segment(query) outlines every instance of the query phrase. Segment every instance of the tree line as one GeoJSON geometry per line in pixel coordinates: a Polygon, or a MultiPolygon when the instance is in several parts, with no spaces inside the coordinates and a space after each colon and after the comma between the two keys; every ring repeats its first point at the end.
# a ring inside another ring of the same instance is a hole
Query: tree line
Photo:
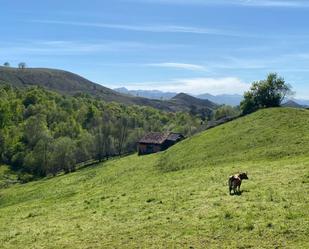
{"type": "Polygon", "coordinates": [[[92,160],[101,161],[116,156],[128,153],[135,152],[138,139],[148,131],[171,131],[180,132],[188,136],[202,129],[201,118],[182,112],[170,113],[157,110],[150,107],[134,106],[128,106],[116,103],[107,103],[84,94],[79,94],[69,97],[37,87],[33,87],[25,89],[19,89],[6,85],[0,85],[0,163],[10,165],[14,170],[28,173],[35,176],[43,177],[50,174],[55,175],[62,170],[67,173],[74,171],[77,164],[92,160]]]}

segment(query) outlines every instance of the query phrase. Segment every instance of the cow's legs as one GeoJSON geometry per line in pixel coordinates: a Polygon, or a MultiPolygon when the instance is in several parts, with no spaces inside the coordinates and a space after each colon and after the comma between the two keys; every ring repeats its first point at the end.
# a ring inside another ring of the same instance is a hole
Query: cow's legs
{"type": "Polygon", "coordinates": [[[234,196],[237,192],[237,188],[234,184],[233,189],[234,196]]]}
{"type": "Polygon", "coordinates": [[[231,179],[229,178],[228,182],[229,188],[229,193],[231,196],[232,187],[231,183],[231,179]]]}
{"type": "Polygon", "coordinates": [[[240,194],[240,190],[241,182],[240,180],[238,187],[238,194],[240,194]]]}

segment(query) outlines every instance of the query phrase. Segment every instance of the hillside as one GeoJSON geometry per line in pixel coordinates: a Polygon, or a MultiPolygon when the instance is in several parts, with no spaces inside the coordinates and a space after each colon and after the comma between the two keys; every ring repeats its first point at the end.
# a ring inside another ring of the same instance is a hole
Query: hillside
{"type": "Polygon", "coordinates": [[[66,71],[53,69],[37,68],[29,68],[21,70],[14,68],[0,67],[0,83],[8,83],[14,86],[19,87],[23,87],[31,85],[36,85],[41,86],[50,90],[53,90],[63,94],[68,94],[73,95],[79,93],[86,93],[96,97],[101,97],[108,101],[114,101],[126,103],[134,103],[133,99],[129,98],[98,84],[96,84],[80,76],[66,71]]]}
{"type": "Polygon", "coordinates": [[[308,220],[309,210],[308,196],[309,192],[309,134],[309,111],[287,108],[263,110],[210,130],[182,142],[163,153],[141,157],[135,155],[115,160],[70,174],[21,185],[14,186],[0,190],[0,242],[3,248],[171,248],[308,248],[309,244],[307,239],[309,224],[308,220]],[[226,181],[230,174],[239,170],[248,171],[249,180],[243,183],[241,196],[229,196],[226,181]]]}
{"type": "Polygon", "coordinates": [[[197,166],[211,166],[223,163],[238,163],[243,161],[276,160],[287,158],[292,158],[302,155],[309,155],[309,135],[308,131],[309,127],[309,111],[307,110],[288,108],[277,108],[264,110],[242,118],[218,127],[212,131],[203,133],[196,136],[192,140],[187,140],[183,146],[175,146],[161,156],[161,168],[166,171],[171,171],[184,168],[192,167],[192,161],[197,166]]]}
{"type": "Polygon", "coordinates": [[[205,109],[212,110],[217,108],[219,106],[218,105],[208,100],[196,98],[187,94],[183,93],[180,93],[178,94],[166,102],[172,103],[170,104],[174,105],[173,104],[179,108],[182,109],[189,111],[193,109],[192,108],[196,109],[197,111],[205,109]]]}
{"type": "MultiPolygon", "coordinates": [[[[178,111],[188,111],[190,106],[182,104],[180,105],[175,102],[150,99],[122,94],[98,84],[92,82],[80,76],[70,72],[55,69],[39,68],[30,68],[22,69],[3,67],[0,66],[0,84],[6,83],[18,87],[24,87],[37,85],[62,94],[69,95],[74,95],[80,93],[84,93],[94,97],[102,99],[108,102],[114,101],[119,103],[132,105],[149,106],[161,110],[173,112],[178,111]]],[[[202,107],[210,109],[214,106],[213,103],[205,102],[207,104],[202,107]]]]}

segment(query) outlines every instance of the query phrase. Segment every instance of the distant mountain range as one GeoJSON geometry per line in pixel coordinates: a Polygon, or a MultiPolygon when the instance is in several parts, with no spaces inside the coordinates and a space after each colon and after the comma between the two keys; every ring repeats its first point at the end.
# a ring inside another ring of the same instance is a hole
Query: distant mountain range
{"type": "MultiPolygon", "coordinates": [[[[117,92],[133,96],[138,96],[153,99],[169,100],[170,99],[177,95],[179,93],[173,92],[166,92],[155,90],[129,90],[124,87],[113,89],[117,92]]],[[[198,95],[196,96],[192,96],[194,97],[202,99],[206,99],[213,102],[221,105],[222,104],[230,105],[234,106],[239,105],[244,96],[236,94],[231,95],[227,94],[217,95],[212,95],[207,93],[205,94],[198,95]]]]}
{"type": "Polygon", "coordinates": [[[173,92],[164,92],[157,90],[128,90],[127,88],[123,87],[119,88],[112,89],[120,93],[138,97],[142,97],[151,99],[164,100],[168,100],[176,96],[179,93],[173,92]]]}
{"type": "MultiPolygon", "coordinates": [[[[114,89],[115,91],[132,96],[138,96],[151,99],[156,99],[167,100],[171,99],[179,93],[173,92],[165,92],[157,90],[128,90],[127,88],[123,87],[122,88],[118,88],[114,89]]],[[[205,99],[220,105],[224,104],[234,106],[238,106],[243,99],[243,96],[238,94],[228,94],[214,95],[206,93],[204,94],[196,95],[192,96],[201,99],[205,99]]],[[[289,99],[282,105],[284,106],[297,107],[308,107],[309,105],[309,100],[300,99],[296,99],[292,98],[293,99],[289,99]]]]}
{"type": "Polygon", "coordinates": [[[66,95],[74,95],[82,93],[87,94],[93,97],[102,99],[107,102],[112,102],[112,101],[128,105],[136,105],[153,107],[154,108],[165,111],[174,112],[178,111],[205,110],[211,111],[217,107],[217,104],[210,102],[212,101],[198,99],[194,97],[184,94],[175,94],[170,100],[163,100],[146,98],[141,96],[139,97],[127,94],[120,93],[96,83],[90,81],[76,74],[66,71],[54,69],[42,68],[31,68],[21,69],[4,67],[0,66],[0,84],[9,84],[19,88],[22,88],[32,86],[38,86],[66,95]]]}
{"type": "Polygon", "coordinates": [[[209,94],[205,93],[207,94],[202,94],[197,96],[198,98],[207,99],[214,102],[222,105],[223,104],[228,105],[235,106],[239,105],[242,100],[243,100],[243,96],[238,94],[229,94],[213,95],[209,94]]]}

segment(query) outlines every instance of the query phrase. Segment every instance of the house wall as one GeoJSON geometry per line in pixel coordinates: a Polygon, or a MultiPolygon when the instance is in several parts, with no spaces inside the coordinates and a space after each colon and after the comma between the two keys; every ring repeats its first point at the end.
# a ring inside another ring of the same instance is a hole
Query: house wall
{"type": "Polygon", "coordinates": [[[166,140],[163,144],[154,144],[138,143],[138,153],[139,155],[143,155],[155,153],[166,150],[167,149],[180,141],[184,139],[183,135],[182,137],[175,141],[170,140],[166,140]]]}
{"type": "Polygon", "coordinates": [[[139,155],[143,155],[147,154],[156,153],[162,150],[162,149],[161,145],[153,144],[143,144],[139,143],[138,146],[138,153],[139,155]]]}

